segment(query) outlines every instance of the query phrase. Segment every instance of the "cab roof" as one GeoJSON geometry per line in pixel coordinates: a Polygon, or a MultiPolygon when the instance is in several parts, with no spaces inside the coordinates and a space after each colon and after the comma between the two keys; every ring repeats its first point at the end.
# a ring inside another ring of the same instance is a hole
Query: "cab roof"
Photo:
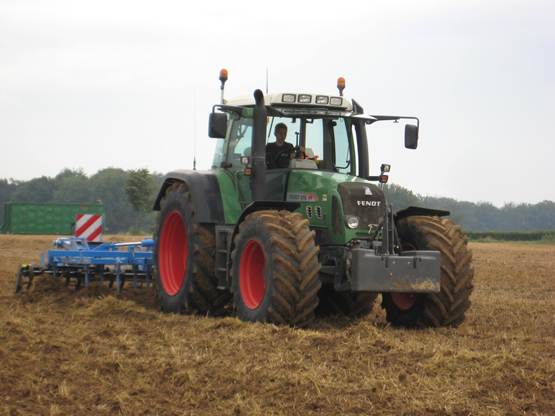
{"type": "MultiPolygon", "coordinates": [[[[344,97],[322,94],[294,93],[273,93],[269,94],[264,94],[264,101],[266,106],[275,107],[301,107],[305,108],[309,107],[331,109],[346,112],[353,112],[353,106],[350,101],[344,97]]],[[[224,105],[243,107],[250,107],[255,105],[255,101],[253,95],[245,95],[226,100],[224,105]]]]}

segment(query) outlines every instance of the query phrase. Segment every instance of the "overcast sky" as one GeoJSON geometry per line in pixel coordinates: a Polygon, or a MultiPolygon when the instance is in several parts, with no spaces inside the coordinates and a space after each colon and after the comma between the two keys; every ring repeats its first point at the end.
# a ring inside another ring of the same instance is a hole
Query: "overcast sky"
{"type": "Polygon", "coordinates": [[[381,163],[391,163],[390,181],[425,196],[443,196],[475,202],[486,201],[499,206],[509,202],[533,204],[555,198],[555,124],[555,1],[520,1],[360,1],[338,2],[308,1],[130,1],[0,0],[0,178],[26,180],[44,175],[53,177],[65,168],[82,169],[90,175],[110,166],[126,169],[146,168],[159,172],[192,167],[195,148],[198,169],[210,168],[215,141],[207,137],[207,116],[220,97],[219,69],[230,71],[225,93],[227,98],[266,88],[266,69],[269,75],[269,91],[337,94],[336,79],[341,76],[346,78],[345,96],[359,101],[367,114],[417,116],[421,124],[419,148],[415,151],[403,148],[402,131],[392,124],[369,126],[371,174],[378,174],[381,163]]]}

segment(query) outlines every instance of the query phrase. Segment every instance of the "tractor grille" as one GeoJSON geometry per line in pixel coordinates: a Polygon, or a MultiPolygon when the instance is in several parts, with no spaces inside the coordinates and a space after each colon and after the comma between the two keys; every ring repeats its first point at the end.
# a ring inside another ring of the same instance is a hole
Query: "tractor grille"
{"type": "Polygon", "coordinates": [[[378,224],[383,214],[386,207],[385,197],[383,191],[377,186],[372,184],[350,183],[343,183],[338,185],[338,192],[341,197],[344,215],[350,215],[357,216],[360,221],[359,230],[369,231],[369,224],[378,224]]]}
{"type": "Polygon", "coordinates": [[[316,218],[321,219],[322,219],[322,208],[320,206],[316,206],[315,209],[316,218]]]}

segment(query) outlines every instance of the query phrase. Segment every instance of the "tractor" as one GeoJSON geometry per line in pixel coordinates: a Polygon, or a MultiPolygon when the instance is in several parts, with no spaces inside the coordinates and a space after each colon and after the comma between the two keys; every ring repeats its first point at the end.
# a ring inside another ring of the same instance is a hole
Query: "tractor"
{"type": "Polygon", "coordinates": [[[366,115],[360,104],[343,96],[344,78],[338,80],[339,94],[264,93],[257,89],[253,95],[226,100],[223,92],[229,73],[220,71],[221,102],[213,107],[209,119],[209,137],[217,140],[211,170],[176,170],[166,174],[154,204],[154,210],[159,211],[154,239],[154,279],[161,310],[167,313],[193,312],[215,316],[232,311],[242,321],[306,327],[318,313],[357,317],[369,315],[379,294],[390,325],[410,327],[457,326],[464,321],[473,288],[472,254],[459,227],[446,217],[450,212],[412,206],[396,212],[386,202],[382,185],[388,181],[389,165],[382,164],[379,175],[370,175],[367,127],[377,122],[403,120],[405,148],[417,149],[420,122],[416,117],[366,115]],[[275,151],[276,132],[285,127],[291,144],[275,151]]]}

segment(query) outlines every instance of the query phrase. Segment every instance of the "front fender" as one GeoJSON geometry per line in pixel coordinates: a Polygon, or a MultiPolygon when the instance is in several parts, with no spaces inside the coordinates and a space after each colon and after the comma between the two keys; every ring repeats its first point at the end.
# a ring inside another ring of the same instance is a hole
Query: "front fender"
{"type": "Polygon", "coordinates": [[[450,211],[438,210],[420,207],[409,206],[408,208],[395,212],[394,219],[396,225],[401,219],[414,216],[435,216],[442,217],[450,215],[450,211]]]}

